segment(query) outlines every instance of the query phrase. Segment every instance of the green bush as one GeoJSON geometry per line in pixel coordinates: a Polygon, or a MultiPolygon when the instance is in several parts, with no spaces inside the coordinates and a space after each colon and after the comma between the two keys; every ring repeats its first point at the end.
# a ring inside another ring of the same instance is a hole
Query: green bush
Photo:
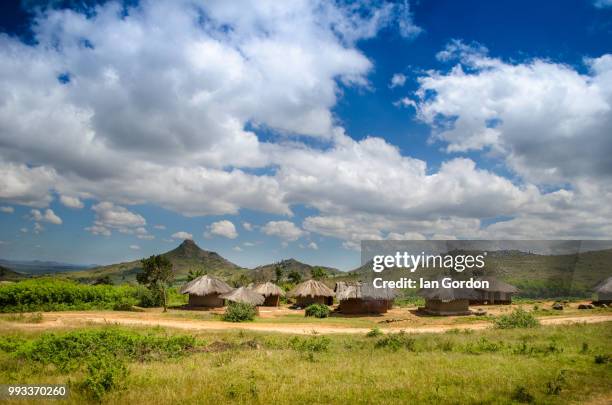
{"type": "Polygon", "coordinates": [[[306,338],[302,338],[295,336],[289,340],[289,344],[291,348],[297,351],[313,353],[327,351],[331,342],[330,338],[323,336],[314,336],[306,338]]]}
{"type": "Polygon", "coordinates": [[[393,351],[397,351],[402,348],[404,348],[410,351],[415,351],[415,346],[416,340],[402,331],[398,333],[389,334],[379,339],[375,344],[375,348],[387,348],[393,351]]]}
{"type": "Polygon", "coordinates": [[[256,308],[252,305],[244,303],[230,303],[226,309],[222,317],[223,321],[236,322],[252,321],[256,315],[256,308]]]}
{"type": "Polygon", "coordinates": [[[88,396],[96,400],[100,401],[106,393],[116,389],[124,387],[126,378],[128,374],[128,370],[123,360],[113,356],[105,355],[89,360],[86,366],[86,377],[77,386],[88,396]]]}
{"type": "Polygon", "coordinates": [[[141,285],[139,285],[136,291],[136,295],[138,306],[145,308],[158,307],[163,306],[163,297],[161,291],[157,290],[152,290],[141,285]]]}
{"type": "Polygon", "coordinates": [[[31,279],[9,284],[0,285],[0,312],[25,312],[71,310],[104,309],[112,309],[117,305],[123,303],[129,303],[134,306],[137,302],[136,289],[130,286],[90,285],[80,284],[76,282],[62,279],[44,278],[40,279],[31,279]]]}
{"type": "Polygon", "coordinates": [[[511,313],[507,315],[502,315],[495,319],[495,326],[500,329],[523,328],[531,328],[535,327],[539,325],[539,321],[530,313],[520,308],[518,308],[511,313]]]}
{"type": "Polygon", "coordinates": [[[310,304],[305,310],[305,317],[325,318],[329,316],[330,312],[330,310],[328,306],[321,304],[310,304]]]}
{"type": "Polygon", "coordinates": [[[379,327],[375,327],[366,333],[366,337],[378,337],[383,335],[383,333],[379,327]]]}
{"type": "Polygon", "coordinates": [[[511,399],[513,400],[520,403],[533,403],[535,399],[533,395],[528,391],[526,387],[522,386],[519,386],[515,388],[516,389],[512,392],[511,399]]]}

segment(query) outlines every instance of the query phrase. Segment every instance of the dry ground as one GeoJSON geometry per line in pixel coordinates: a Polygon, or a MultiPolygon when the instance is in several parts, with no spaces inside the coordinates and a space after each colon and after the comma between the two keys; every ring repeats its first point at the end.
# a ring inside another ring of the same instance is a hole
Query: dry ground
{"type": "MultiPolygon", "coordinates": [[[[1,315],[0,331],[17,329],[38,330],[75,327],[87,324],[115,324],[139,326],[157,326],[196,331],[211,330],[245,330],[265,332],[277,332],[293,334],[337,334],[341,333],[362,334],[377,326],[386,333],[401,330],[412,333],[440,333],[453,329],[464,329],[479,330],[489,328],[492,320],[486,317],[466,316],[434,317],[417,315],[414,308],[393,308],[386,314],[379,316],[345,316],[339,315],[324,319],[304,318],[304,310],[292,310],[286,307],[277,308],[260,308],[258,318],[255,322],[233,323],[220,321],[218,315],[222,313],[223,309],[200,311],[173,309],[163,314],[160,309],[153,309],[142,312],[100,311],[72,311],[43,313],[41,322],[35,323],[11,320],[10,316],[1,315]]],[[[612,320],[612,309],[577,310],[578,303],[572,303],[563,311],[552,311],[542,316],[539,311],[534,311],[543,325],[552,325],[576,323],[598,323],[612,320]]],[[[510,311],[519,305],[510,306],[491,306],[473,307],[473,309],[484,308],[489,315],[496,316],[510,311]]],[[[549,307],[551,303],[540,303],[540,307],[549,307]]],[[[533,305],[523,305],[527,310],[533,305]]]]}

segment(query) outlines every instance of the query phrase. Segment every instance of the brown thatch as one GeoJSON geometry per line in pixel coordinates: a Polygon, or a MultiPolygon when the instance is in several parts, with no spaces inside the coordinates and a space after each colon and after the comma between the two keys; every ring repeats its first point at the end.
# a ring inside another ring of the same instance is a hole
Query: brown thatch
{"type": "Polygon", "coordinates": [[[264,296],[253,291],[245,287],[240,287],[240,288],[225,294],[220,295],[220,297],[229,301],[250,304],[255,306],[260,305],[264,303],[264,296]]]}
{"type": "Polygon", "coordinates": [[[334,293],[330,288],[320,281],[311,279],[306,281],[299,284],[292,290],[288,293],[289,297],[333,297],[334,293]]]}
{"type": "Polygon", "coordinates": [[[203,275],[189,282],[182,287],[180,291],[183,294],[188,294],[198,296],[204,296],[212,294],[224,294],[232,291],[234,289],[221,280],[209,275],[203,275]]]}
{"type": "Polygon", "coordinates": [[[254,287],[253,291],[264,296],[265,297],[277,295],[275,296],[285,296],[285,292],[281,288],[275,284],[271,282],[265,282],[267,283],[260,284],[254,287]]]}
{"type": "Polygon", "coordinates": [[[392,300],[396,295],[395,291],[389,288],[375,288],[371,283],[353,282],[337,282],[334,291],[336,291],[336,296],[338,300],[358,299],[369,300],[392,300]]]}

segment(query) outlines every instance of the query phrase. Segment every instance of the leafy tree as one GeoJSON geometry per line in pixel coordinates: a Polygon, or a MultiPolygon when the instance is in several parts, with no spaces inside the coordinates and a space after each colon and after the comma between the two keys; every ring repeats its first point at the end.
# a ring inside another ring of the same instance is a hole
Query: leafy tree
{"type": "Polygon", "coordinates": [[[231,284],[235,287],[246,286],[252,282],[252,280],[247,274],[243,273],[232,280],[231,279],[231,284]]]}
{"type": "Polygon", "coordinates": [[[275,268],[275,279],[277,284],[281,282],[283,275],[283,270],[281,266],[280,265],[276,265],[275,268]]]}
{"type": "Polygon", "coordinates": [[[316,280],[319,280],[326,277],[327,275],[327,273],[323,268],[319,267],[314,267],[311,272],[312,278],[316,280]]]}
{"type": "Polygon", "coordinates": [[[196,269],[190,269],[187,275],[187,281],[191,281],[195,279],[204,275],[205,273],[205,271],[203,269],[200,268],[196,269]]]}
{"type": "Polygon", "coordinates": [[[297,271],[296,270],[292,270],[288,275],[288,278],[292,283],[297,284],[301,282],[302,278],[301,274],[297,271]]]}
{"type": "Polygon", "coordinates": [[[164,312],[167,312],[167,291],[171,283],[174,279],[173,265],[166,257],[159,255],[155,255],[141,260],[143,272],[137,274],[137,281],[142,284],[147,285],[150,290],[155,290],[160,291],[163,299],[164,312]]]}

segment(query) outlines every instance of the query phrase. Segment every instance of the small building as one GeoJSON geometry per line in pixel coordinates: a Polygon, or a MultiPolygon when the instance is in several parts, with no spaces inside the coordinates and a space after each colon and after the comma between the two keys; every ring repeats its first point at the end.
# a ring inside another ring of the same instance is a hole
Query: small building
{"type": "Polygon", "coordinates": [[[484,277],[477,279],[480,281],[486,281],[490,284],[488,288],[483,288],[475,289],[479,296],[478,298],[469,300],[471,305],[489,305],[500,304],[509,305],[512,301],[512,296],[519,291],[516,287],[510,284],[493,277],[484,277]]]}
{"type": "Polygon", "coordinates": [[[474,300],[480,297],[479,293],[473,289],[459,288],[448,288],[441,287],[437,288],[423,288],[418,291],[418,295],[425,299],[425,306],[417,309],[426,314],[443,316],[458,315],[471,315],[469,308],[470,300],[474,300]]]}
{"type": "Polygon", "coordinates": [[[264,301],[263,306],[274,307],[279,306],[280,302],[280,297],[285,296],[285,292],[281,288],[275,284],[271,282],[265,282],[254,287],[253,291],[264,296],[265,300],[264,301]]]}
{"type": "Polygon", "coordinates": [[[605,304],[607,305],[612,304],[612,277],[609,277],[601,282],[595,286],[594,291],[597,295],[596,300],[592,302],[595,305],[600,305],[605,304]]]}
{"type": "Polygon", "coordinates": [[[228,293],[218,296],[221,298],[232,302],[243,303],[249,304],[255,306],[260,305],[264,303],[264,296],[246,287],[240,287],[228,293]]]}
{"type": "Polygon", "coordinates": [[[344,314],[379,314],[386,313],[389,308],[391,308],[395,293],[392,289],[384,288],[379,289],[375,288],[369,283],[357,282],[337,282],[334,291],[339,302],[338,311],[344,314]]]}
{"type": "Polygon", "coordinates": [[[317,304],[332,305],[333,303],[334,292],[321,281],[311,279],[298,284],[295,288],[288,293],[288,296],[294,298],[297,306],[304,307],[313,304],[317,304]]]}
{"type": "Polygon", "coordinates": [[[182,287],[180,291],[183,294],[189,294],[189,298],[188,305],[196,307],[221,307],[225,304],[224,299],[219,296],[233,291],[233,288],[223,281],[213,276],[207,275],[203,275],[189,282],[182,287]]]}

